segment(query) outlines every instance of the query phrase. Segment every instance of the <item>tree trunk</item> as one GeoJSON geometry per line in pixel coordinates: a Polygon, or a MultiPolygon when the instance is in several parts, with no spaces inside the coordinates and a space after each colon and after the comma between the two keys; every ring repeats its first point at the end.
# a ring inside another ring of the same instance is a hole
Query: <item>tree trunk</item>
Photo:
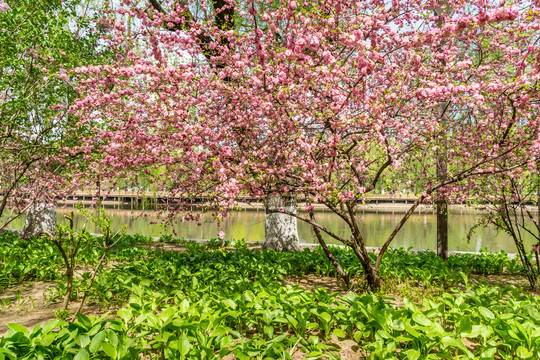
{"type": "Polygon", "coordinates": [[[364,265],[364,269],[366,274],[366,280],[372,291],[377,291],[380,289],[381,285],[381,280],[375,267],[370,263],[367,269],[364,265]]]}
{"type": "Polygon", "coordinates": [[[74,273],[73,268],[68,268],[66,272],[67,279],[66,286],[66,294],[62,305],[64,310],[67,310],[71,297],[72,292],[73,284],[74,273]]]}
{"type": "Polygon", "coordinates": [[[42,203],[39,203],[31,206],[28,211],[24,227],[21,237],[27,239],[33,236],[39,237],[40,236],[47,232],[54,236],[56,233],[56,227],[57,223],[56,216],[56,207],[42,203]]]}
{"type": "Polygon", "coordinates": [[[378,266],[373,264],[369,256],[365,256],[357,245],[353,243],[353,246],[351,246],[362,266],[366,277],[366,281],[368,285],[372,291],[379,291],[381,284],[381,280],[378,274],[378,266]]]}
{"type": "Polygon", "coordinates": [[[296,201],[296,197],[292,196],[284,196],[280,194],[270,195],[266,198],[265,233],[265,240],[262,246],[265,250],[273,249],[277,251],[296,251],[300,250],[297,228],[297,219],[292,216],[280,213],[281,210],[296,214],[297,208],[296,201]]]}
{"type": "Polygon", "coordinates": [[[448,256],[448,207],[446,201],[442,200],[443,201],[437,201],[436,207],[437,215],[437,255],[447,262],[448,256]]]}
{"type": "MultiPolygon", "coordinates": [[[[330,251],[322,236],[320,231],[318,227],[312,226],[317,239],[319,243],[325,254],[332,264],[336,270],[339,276],[341,276],[345,283],[347,290],[349,290],[351,286],[350,279],[348,275],[345,272],[342,267],[337,260],[330,251]]],[[[313,209],[309,210],[310,220],[315,221],[313,209]]]]}
{"type": "MultiPolygon", "coordinates": [[[[445,261],[448,259],[448,206],[446,198],[440,198],[436,203],[437,225],[437,255],[445,261]]],[[[436,163],[438,181],[442,182],[447,180],[447,152],[446,135],[443,135],[444,139],[437,151],[437,165],[436,163]]],[[[446,0],[438,1],[438,7],[435,9],[435,13],[438,17],[437,23],[438,27],[442,27],[444,24],[443,15],[448,13],[451,11],[446,0]]],[[[440,101],[438,108],[438,115],[444,128],[446,128],[446,121],[445,112],[449,104],[447,101],[440,101]]],[[[446,64],[446,60],[442,59],[440,61],[443,66],[446,64]]]]}

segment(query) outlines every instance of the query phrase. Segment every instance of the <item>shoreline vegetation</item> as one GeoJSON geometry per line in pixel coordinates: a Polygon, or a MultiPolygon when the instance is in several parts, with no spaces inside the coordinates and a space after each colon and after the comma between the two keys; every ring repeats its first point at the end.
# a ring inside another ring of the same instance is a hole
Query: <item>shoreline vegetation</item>
{"type": "Polygon", "coordinates": [[[504,253],[454,254],[445,263],[433,253],[391,249],[384,258],[380,269],[383,287],[374,294],[365,287],[361,265],[349,250],[338,247],[331,248],[353,280],[353,289],[347,292],[332,266],[318,246],[290,254],[263,250],[255,244],[214,239],[202,243],[169,237],[158,240],[142,236],[124,236],[111,252],[88,294],[87,304],[80,315],[73,314],[88,283],[90,270],[102,255],[99,249],[85,246],[78,255],[71,306],[64,312],[59,307],[66,290],[60,256],[50,242],[43,239],[21,240],[13,232],[0,233],[1,268],[0,287],[2,330],[0,353],[6,358],[123,359],[149,358],[222,359],[380,359],[463,358],[535,359],[540,355],[540,333],[539,294],[527,285],[520,262],[504,253]],[[42,298],[28,298],[29,291],[42,298]]]}

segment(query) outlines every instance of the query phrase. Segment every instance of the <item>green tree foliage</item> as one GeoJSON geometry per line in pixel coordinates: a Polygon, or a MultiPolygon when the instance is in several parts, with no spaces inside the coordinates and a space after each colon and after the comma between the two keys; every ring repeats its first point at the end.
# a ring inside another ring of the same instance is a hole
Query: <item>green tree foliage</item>
{"type": "Polygon", "coordinates": [[[81,158],[81,154],[71,150],[87,130],[68,114],[67,109],[78,96],[68,74],[69,69],[82,65],[89,65],[108,61],[107,48],[100,43],[100,37],[106,29],[94,26],[93,18],[97,13],[94,0],[7,0],[3,5],[0,14],[0,117],[0,204],[0,216],[5,215],[6,208],[17,209],[9,217],[0,223],[0,229],[35,201],[39,199],[50,200],[58,195],[58,190],[66,185],[65,176],[61,176],[68,168],[77,167],[73,163],[81,158]]]}

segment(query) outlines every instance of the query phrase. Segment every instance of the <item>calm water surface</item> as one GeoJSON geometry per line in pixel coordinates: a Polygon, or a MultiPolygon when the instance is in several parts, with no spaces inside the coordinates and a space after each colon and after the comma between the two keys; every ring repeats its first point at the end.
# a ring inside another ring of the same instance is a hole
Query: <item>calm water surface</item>
{"type": "MultiPolygon", "coordinates": [[[[232,213],[220,222],[220,227],[207,216],[201,218],[200,225],[192,221],[184,221],[181,214],[173,225],[165,226],[161,224],[157,212],[148,211],[144,212],[118,209],[106,209],[106,214],[112,217],[113,229],[118,229],[127,224],[127,233],[154,236],[176,233],[176,236],[191,239],[208,239],[217,237],[217,232],[221,230],[225,232],[225,239],[230,240],[243,238],[249,241],[264,241],[264,211],[248,210],[232,213]]],[[[491,228],[478,228],[468,243],[467,233],[481,215],[469,212],[449,214],[449,250],[476,252],[487,247],[491,251],[503,250],[511,253],[516,252],[514,243],[505,233],[499,233],[491,228]]],[[[432,213],[412,215],[393,241],[392,246],[398,248],[429,249],[436,249],[436,218],[432,213]]],[[[394,228],[401,218],[402,214],[365,212],[358,215],[361,220],[361,230],[368,246],[377,247],[381,245],[394,228]]],[[[334,214],[327,212],[319,212],[315,215],[320,224],[332,230],[342,236],[349,236],[349,231],[342,221],[334,214]]],[[[301,241],[310,243],[315,241],[311,226],[299,221],[298,226],[298,231],[301,241]]],[[[72,210],[68,208],[58,208],[58,221],[61,225],[66,223],[64,216],[72,210]]],[[[12,228],[22,228],[24,224],[24,219],[19,219],[11,224],[12,228]]],[[[84,218],[76,217],[75,226],[80,229],[83,225],[84,218]]],[[[526,248],[532,247],[533,241],[532,236],[526,239],[526,248]]],[[[91,224],[87,224],[87,229],[92,232],[96,231],[91,224]]],[[[336,243],[332,239],[328,239],[328,243],[336,243]]]]}

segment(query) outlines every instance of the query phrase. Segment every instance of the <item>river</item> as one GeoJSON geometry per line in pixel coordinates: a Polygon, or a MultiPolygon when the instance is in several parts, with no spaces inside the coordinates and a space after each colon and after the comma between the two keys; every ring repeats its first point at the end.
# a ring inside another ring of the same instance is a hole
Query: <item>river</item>
{"type": "MultiPolygon", "coordinates": [[[[157,237],[166,234],[176,233],[176,237],[191,239],[205,239],[216,238],[219,230],[225,231],[225,239],[230,240],[243,238],[247,241],[262,241],[264,237],[264,211],[247,210],[231,213],[217,225],[209,216],[202,216],[199,223],[185,220],[182,215],[175,218],[175,224],[163,226],[156,211],[135,211],[119,209],[106,209],[106,214],[111,217],[113,229],[118,229],[127,224],[127,234],[138,234],[157,237]]],[[[510,253],[516,252],[515,246],[511,238],[504,233],[498,233],[492,228],[478,227],[468,242],[467,237],[468,231],[482,215],[473,211],[453,210],[449,216],[449,251],[477,252],[485,248],[494,251],[503,250],[510,253]]],[[[404,226],[393,241],[392,247],[435,250],[436,246],[436,217],[430,210],[420,214],[415,213],[404,226]]],[[[380,211],[372,209],[358,215],[361,220],[361,231],[368,246],[379,248],[401,218],[403,214],[397,211],[380,211]]],[[[345,225],[335,214],[328,212],[317,212],[316,217],[320,224],[342,236],[348,236],[349,232],[345,225]]],[[[298,231],[301,242],[316,242],[310,225],[298,221],[298,231]]],[[[61,225],[66,223],[64,216],[73,209],[67,208],[58,208],[58,221],[61,225]]],[[[11,224],[11,228],[23,228],[24,219],[18,219],[11,224]]],[[[82,228],[85,219],[78,215],[75,222],[76,228],[82,228]]],[[[526,248],[530,249],[534,240],[530,234],[526,239],[526,248]]],[[[97,231],[91,224],[87,224],[87,229],[92,232],[97,231]]],[[[336,242],[328,239],[329,244],[336,242]]]]}

